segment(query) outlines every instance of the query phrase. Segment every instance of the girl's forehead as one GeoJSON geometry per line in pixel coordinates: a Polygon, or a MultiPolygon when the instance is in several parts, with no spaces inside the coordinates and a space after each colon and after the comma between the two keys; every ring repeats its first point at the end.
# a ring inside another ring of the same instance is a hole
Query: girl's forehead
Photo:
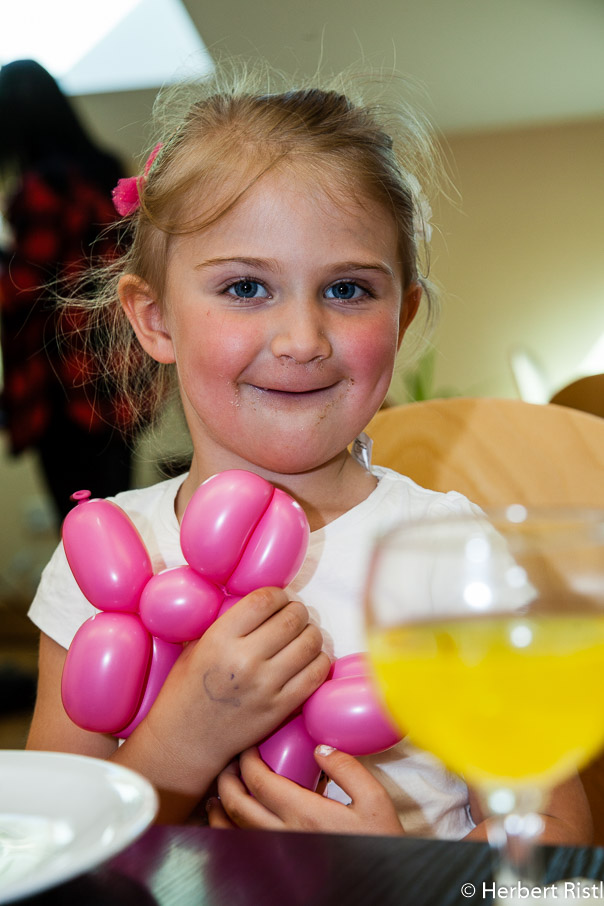
{"type": "Polygon", "coordinates": [[[317,274],[348,261],[369,266],[382,264],[387,271],[402,279],[402,270],[399,240],[395,218],[374,200],[329,180],[314,180],[304,173],[274,170],[263,175],[221,216],[197,231],[175,238],[172,248],[181,265],[188,257],[195,258],[199,268],[203,262],[254,261],[270,261],[275,268],[300,274],[312,267],[317,274]]]}
{"type": "Polygon", "coordinates": [[[288,161],[281,162],[258,175],[241,179],[235,174],[232,179],[215,186],[213,191],[199,188],[196,213],[203,219],[206,212],[217,212],[218,216],[212,218],[212,223],[217,223],[224,218],[236,217],[259,205],[264,206],[290,204],[292,216],[296,215],[296,202],[302,200],[312,202],[318,215],[324,214],[328,216],[365,217],[371,212],[396,227],[396,220],[392,210],[383,198],[377,197],[358,179],[354,179],[338,170],[334,165],[323,165],[319,162],[288,161]]]}

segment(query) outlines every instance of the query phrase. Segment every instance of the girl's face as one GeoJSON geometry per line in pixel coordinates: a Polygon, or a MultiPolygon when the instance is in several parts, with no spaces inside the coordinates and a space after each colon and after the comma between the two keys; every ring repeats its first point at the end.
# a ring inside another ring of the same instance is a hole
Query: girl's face
{"type": "Polygon", "coordinates": [[[291,171],[270,173],[260,180],[228,214],[201,232],[174,240],[168,259],[165,295],[155,310],[154,339],[148,351],[163,362],[176,361],[185,412],[198,459],[216,469],[253,466],[268,472],[287,474],[306,472],[337,458],[377,411],[388,390],[398,346],[419,302],[419,287],[413,287],[404,300],[395,221],[378,204],[344,198],[339,205],[313,181],[291,171]]]}

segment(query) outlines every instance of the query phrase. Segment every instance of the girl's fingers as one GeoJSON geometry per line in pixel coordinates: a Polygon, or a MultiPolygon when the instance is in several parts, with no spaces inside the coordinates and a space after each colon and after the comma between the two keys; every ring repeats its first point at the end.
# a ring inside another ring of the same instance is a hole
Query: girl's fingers
{"type": "Polygon", "coordinates": [[[266,658],[272,658],[300,636],[309,626],[308,610],[301,602],[289,601],[285,606],[275,613],[253,632],[255,642],[266,658]]]}
{"type": "Polygon", "coordinates": [[[402,834],[403,830],[391,799],[384,787],[356,758],[330,746],[320,745],[315,748],[315,759],[327,776],[336,783],[351,798],[350,809],[358,815],[364,833],[402,834]]]}
{"type": "Polygon", "coordinates": [[[321,654],[323,643],[322,635],[317,627],[308,623],[301,631],[298,636],[283,646],[274,654],[269,659],[276,681],[280,678],[282,687],[289,680],[314,661],[321,654]]]}
{"type": "MultiPolygon", "coordinates": [[[[255,591],[243,598],[230,608],[217,622],[215,632],[227,632],[242,641],[246,640],[253,641],[255,650],[265,659],[270,659],[301,634],[309,625],[308,609],[300,602],[290,601],[282,589],[272,588],[264,588],[255,591]]],[[[319,630],[315,629],[312,637],[321,640],[319,630]]]]}
{"type": "Polygon", "coordinates": [[[353,799],[349,807],[312,792],[274,773],[262,762],[256,748],[247,749],[239,758],[241,778],[226,770],[219,779],[219,794],[227,816],[239,826],[287,830],[323,831],[363,834],[404,834],[392,801],[381,784],[354,758],[327,746],[319,746],[316,755],[317,761],[331,778],[337,782],[353,799]]]}
{"type": "MultiPolygon", "coordinates": [[[[239,781],[241,789],[246,791],[249,799],[271,817],[277,827],[287,826],[289,814],[293,811],[304,811],[304,806],[309,797],[320,799],[316,794],[276,774],[262,761],[256,747],[252,747],[240,755],[240,768],[243,781],[239,781]]],[[[237,802],[237,807],[241,807],[245,804],[237,802]]],[[[229,788],[235,794],[234,785],[229,788]]],[[[247,813],[251,818],[252,814],[251,809],[247,813]]],[[[230,802],[226,807],[231,808],[230,802]]]]}
{"type": "Polygon", "coordinates": [[[331,665],[328,655],[324,651],[320,651],[315,657],[301,669],[294,673],[283,664],[283,680],[280,692],[281,697],[290,704],[290,711],[303,704],[306,700],[326,679],[331,665]]]}
{"type": "Polygon", "coordinates": [[[360,762],[354,757],[327,745],[318,745],[315,750],[315,759],[325,774],[341,788],[350,798],[353,804],[357,801],[363,801],[364,796],[373,791],[374,786],[382,787],[360,762]]]}
{"type": "MultiPolygon", "coordinates": [[[[362,824],[354,814],[342,803],[332,801],[272,772],[261,760],[256,749],[249,749],[240,756],[240,764],[245,787],[254,802],[261,802],[269,814],[278,818],[280,829],[289,830],[352,832],[363,833],[362,824]]],[[[226,806],[230,812],[231,804],[226,806]]]]}
{"type": "Polygon", "coordinates": [[[213,797],[206,802],[206,811],[208,818],[209,825],[214,829],[232,829],[237,826],[230,820],[223,807],[219,799],[213,797]]]}
{"type": "MultiPolygon", "coordinates": [[[[241,828],[259,828],[281,830],[282,826],[281,820],[264,804],[252,797],[241,779],[231,771],[225,769],[218,778],[218,791],[220,798],[220,810],[213,804],[210,813],[210,822],[212,826],[219,826],[212,823],[212,812],[216,809],[216,821],[224,822],[221,812],[225,815],[226,820],[241,828]]],[[[222,822],[220,826],[227,826],[222,822]]],[[[264,766],[271,773],[270,769],[264,766]]]]}
{"type": "Polygon", "coordinates": [[[289,598],[281,588],[268,587],[256,590],[245,596],[222,615],[215,625],[223,628],[231,624],[237,636],[244,637],[259,628],[276,613],[289,603],[289,598]]]}

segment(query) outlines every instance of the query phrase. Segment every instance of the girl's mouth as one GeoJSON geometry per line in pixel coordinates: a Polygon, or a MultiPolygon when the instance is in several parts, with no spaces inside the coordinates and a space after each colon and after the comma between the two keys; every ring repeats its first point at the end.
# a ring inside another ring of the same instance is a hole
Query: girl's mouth
{"type": "Polygon", "coordinates": [[[322,398],[330,396],[336,389],[339,382],[334,382],[333,384],[316,387],[311,387],[307,388],[301,387],[288,388],[274,387],[268,387],[250,384],[251,389],[260,396],[272,400],[287,403],[298,403],[318,401],[322,398]]]}
{"type": "Polygon", "coordinates": [[[263,393],[287,397],[307,397],[327,392],[336,386],[336,384],[332,384],[314,388],[287,388],[267,387],[251,385],[254,389],[263,393]]]}

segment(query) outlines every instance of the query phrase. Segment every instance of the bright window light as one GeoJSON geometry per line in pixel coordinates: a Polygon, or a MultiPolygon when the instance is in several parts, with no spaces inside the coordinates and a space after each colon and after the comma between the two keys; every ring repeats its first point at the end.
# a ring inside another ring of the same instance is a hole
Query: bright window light
{"type": "Polygon", "coordinates": [[[604,372],[604,334],[602,334],[586,356],[580,364],[578,370],[579,374],[592,374],[604,372]]]}
{"type": "Polygon", "coordinates": [[[518,394],[523,401],[538,404],[546,404],[551,396],[551,390],[548,379],[539,363],[528,349],[517,345],[509,351],[509,363],[518,394]]]}
{"type": "Polygon", "coordinates": [[[193,23],[179,0],[108,0],[95,4],[74,0],[20,0],[12,8],[0,31],[0,63],[27,58],[35,59],[52,73],[67,93],[73,95],[159,87],[163,84],[194,75],[203,76],[213,70],[213,63],[193,23]]]}

